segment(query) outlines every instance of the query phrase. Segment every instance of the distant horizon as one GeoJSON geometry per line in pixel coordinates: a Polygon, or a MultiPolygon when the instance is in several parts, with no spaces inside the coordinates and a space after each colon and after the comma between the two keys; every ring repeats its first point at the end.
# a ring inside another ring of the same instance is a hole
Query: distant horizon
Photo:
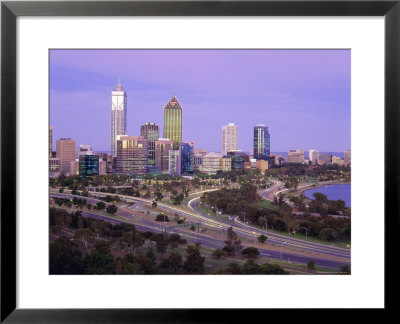
{"type": "Polygon", "coordinates": [[[271,152],[287,152],[294,149],[301,149],[308,153],[309,148],[323,152],[343,152],[351,149],[350,92],[350,50],[50,50],[50,124],[53,128],[53,149],[58,139],[68,137],[76,141],[76,145],[89,144],[96,152],[108,152],[110,143],[110,115],[111,93],[120,78],[122,85],[127,92],[128,135],[140,136],[140,126],[147,122],[153,122],[159,126],[161,139],[163,135],[163,108],[174,92],[183,107],[183,141],[195,142],[195,149],[205,149],[210,152],[221,152],[222,126],[232,122],[238,125],[239,140],[238,149],[249,153],[252,146],[254,125],[262,123],[268,127],[271,135],[271,152]]]}

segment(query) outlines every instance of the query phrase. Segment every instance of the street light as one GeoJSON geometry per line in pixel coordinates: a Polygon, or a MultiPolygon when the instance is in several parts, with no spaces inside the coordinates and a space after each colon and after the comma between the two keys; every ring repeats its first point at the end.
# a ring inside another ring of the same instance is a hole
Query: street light
{"type": "Polygon", "coordinates": [[[254,241],[256,244],[256,234],[254,231],[252,232],[254,236],[254,241]]]}
{"type": "Polygon", "coordinates": [[[307,239],[307,228],[305,227],[299,227],[305,229],[306,231],[306,241],[307,239]]]}

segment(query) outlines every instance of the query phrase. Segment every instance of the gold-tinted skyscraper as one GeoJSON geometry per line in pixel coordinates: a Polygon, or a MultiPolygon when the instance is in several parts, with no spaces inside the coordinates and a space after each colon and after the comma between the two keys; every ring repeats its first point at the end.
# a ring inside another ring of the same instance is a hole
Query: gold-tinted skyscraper
{"type": "Polygon", "coordinates": [[[174,142],[173,147],[174,151],[179,149],[179,145],[182,141],[182,108],[176,97],[174,95],[169,102],[165,105],[164,110],[164,133],[163,137],[168,139],[174,142]]]}

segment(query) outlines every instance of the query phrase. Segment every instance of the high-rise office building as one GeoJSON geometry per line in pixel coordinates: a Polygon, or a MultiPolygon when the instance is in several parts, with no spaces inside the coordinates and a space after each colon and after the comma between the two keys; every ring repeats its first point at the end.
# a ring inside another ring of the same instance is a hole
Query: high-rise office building
{"type": "Polygon", "coordinates": [[[52,141],[53,135],[52,137],[53,132],[53,128],[51,125],[49,128],[49,157],[52,157],[52,141]]]}
{"type": "Polygon", "coordinates": [[[174,95],[169,102],[165,105],[164,110],[164,128],[163,130],[164,134],[164,138],[168,138],[169,140],[173,141],[173,150],[179,150],[179,145],[182,141],[182,108],[175,95],[174,95]]]}
{"type": "Polygon", "coordinates": [[[304,161],[304,151],[300,150],[290,150],[288,153],[287,162],[290,163],[303,163],[304,161]]]}
{"type": "Polygon", "coordinates": [[[117,149],[116,144],[118,135],[126,135],[127,125],[127,95],[119,81],[116,87],[115,91],[112,91],[111,100],[111,150],[110,152],[112,156],[117,156],[117,149]]]}
{"type": "Polygon", "coordinates": [[[147,173],[148,144],[146,140],[141,136],[117,136],[117,152],[115,172],[118,174],[123,174],[142,175],[147,173]]]}
{"type": "Polygon", "coordinates": [[[171,175],[180,175],[181,173],[181,160],[180,151],[178,150],[170,150],[169,153],[169,159],[168,163],[169,163],[168,169],[168,173],[171,175]]]}
{"type": "Polygon", "coordinates": [[[313,149],[310,149],[309,152],[309,161],[313,163],[314,165],[318,164],[319,156],[319,152],[313,149]]]}
{"type": "Polygon", "coordinates": [[[194,154],[193,150],[194,144],[193,142],[181,142],[179,146],[179,150],[181,158],[181,173],[193,173],[194,169],[194,154]]]}
{"type": "Polygon", "coordinates": [[[60,138],[62,139],[56,141],[56,151],[57,157],[59,160],[59,171],[62,172],[66,173],[70,173],[70,162],[75,161],[76,157],[76,151],[75,141],[70,138],[60,138]]]}
{"type": "Polygon", "coordinates": [[[254,159],[259,160],[265,160],[269,161],[270,155],[270,135],[267,126],[263,124],[258,124],[254,126],[254,131],[253,152],[252,156],[253,154],[254,159]]]}
{"type": "Polygon", "coordinates": [[[79,175],[82,176],[89,176],[98,175],[99,173],[99,156],[97,155],[82,154],[80,155],[79,156],[79,175]]]}
{"type": "Polygon", "coordinates": [[[348,150],[344,152],[344,165],[347,166],[351,165],[351,150],[348,150]]]}
{"type": "Polygon", "coordinates": [[[234,151],[238,149],[238,126],[233,123],[229,123],[229,124],[222,127],[222,154],[225,155],[230,151],[234,151]]]}
{"type": "Polygon", "coordinates": [[[145,123],[145,124],[141,126],[140,135],[140,136],[144,137],[144,139],[148,141],[148,165],[151,166],[155,166],[155,141],[158,140],[159,136],[159,127],[154,123],[145,123]]]}
{"type": "Polygon", "coordinates": [[[169,151],[173,149],[173,146],[174,142],[168,139],[163,138],[159,138],[155,143],[155,166],[160,168],[161,172],[168,172],[169,168],[169,151]]]}

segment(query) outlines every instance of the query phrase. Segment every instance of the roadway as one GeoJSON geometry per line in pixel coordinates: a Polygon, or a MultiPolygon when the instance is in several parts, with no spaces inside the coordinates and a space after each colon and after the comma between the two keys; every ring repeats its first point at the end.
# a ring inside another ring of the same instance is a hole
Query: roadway
{"type": "MultiPolygon", "coordinates": [[[[205,246],[213,248],[220,248],[224,247],[223,234],[230,226],[239,235],[255,240],[257,235],[263,234],[268,236],[268,242],[280,245],[280,249],[276,250],[259,247],[260,255],[267,257],[295,262],[306,263],[312,259],[316,265],[334,268],[338,268],[345,264],[349,264],[350,258],[350,251],[345,249],[341,249],[295,239],[265,231],[250,226],[242,223],[213,218],[199,209],[198,205],[200,197],[193,198],[184,203],[191,210],[186,211],[164,203],[158,202],[156,207],[169,212],[177,213],[179,216],[191,218],[209,227],[213,227],[221,231],[221,239],[217,239],[205,234],[200,233],[183,231],[182,229],[169,227],[161,222],[158,224],[151,220],[147,220],[143,217],[138,225],[137,217],[133,215],[132,211],[135,210],[140,212],[145,216],[146,207],[144,205],[152,202],[143,198],[122,195],[118,195],[123,201],[136,203],[132,206],[118,206],[117,214],[124,219],[122,221],[134,224],[139,230],[157,232],[165,231],[178,233],[193,243],[198,242],[205,246]],[[304,252],[318,253],[327,256],[327,258],[305,255],[304,252]],[[339,257],[347,261],[333,259],[339,257]],[[299,248],[302,253],[298,253],[299,248]]],[[[77,197],[86,199],[89,203],[95,203],[100,200],[94,198],[108,195],[110,193],[90,192],[91,197],[73,196],[66,193],[51,192],[50,196],[55,197],[70,198],[77,197]]],[[[103,219],[112,219],[116,222],[115,218],[97,215],[99,217],[103,219]]],[[[152,215],[156,214],[149,210],[152,215]]]]}

